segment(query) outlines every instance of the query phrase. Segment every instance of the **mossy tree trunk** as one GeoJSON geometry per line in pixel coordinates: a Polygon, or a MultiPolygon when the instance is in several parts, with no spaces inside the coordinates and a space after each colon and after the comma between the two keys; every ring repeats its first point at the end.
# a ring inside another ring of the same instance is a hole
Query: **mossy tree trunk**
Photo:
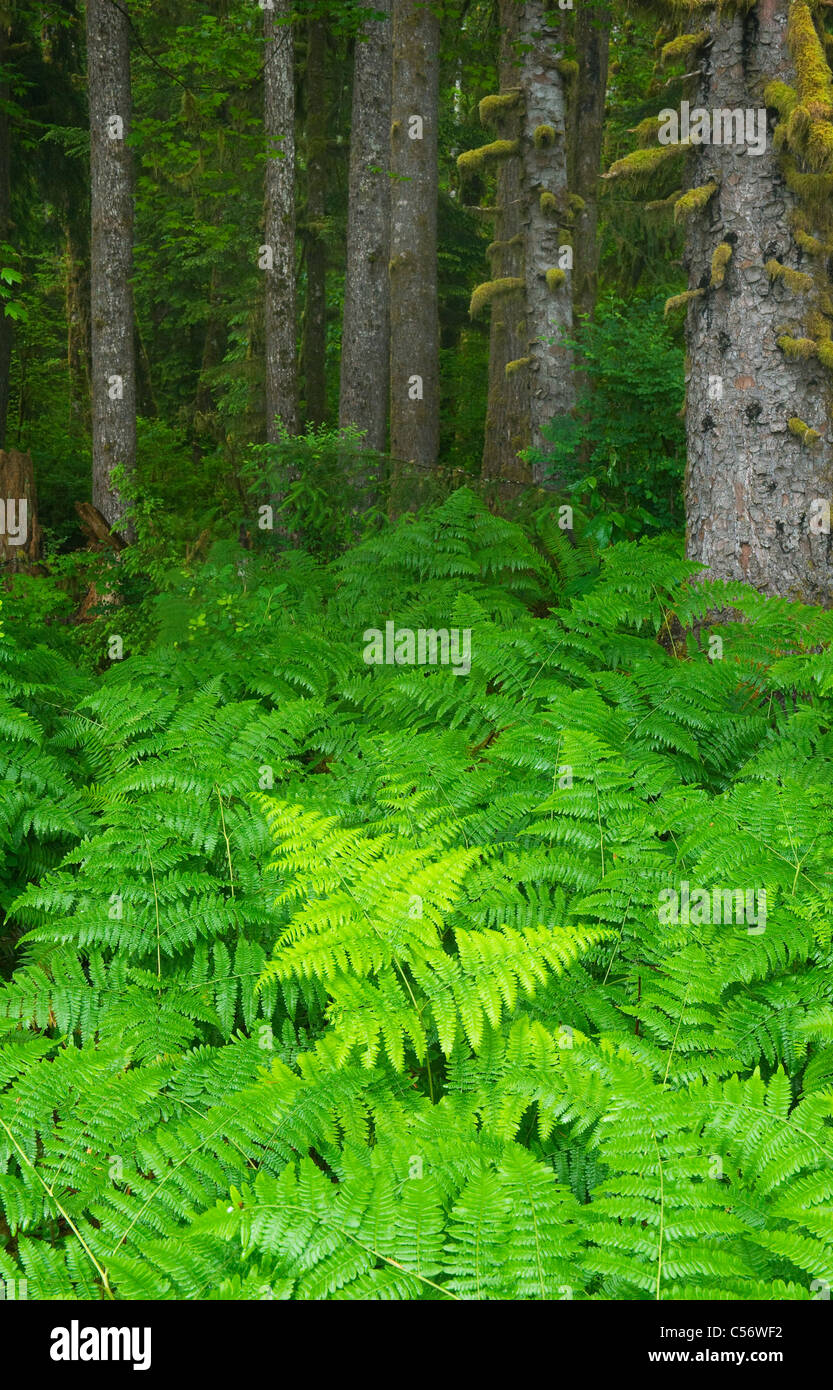
{"type": "Polygon", "coordinates": [[[341,364],[339,420],[342,427],[351,424],[364,433],[368,446],[381,452],[386,448],[389,386],[390,316],[388,263],[390,258],[390,182],[388,174],[390,155],[392,37],[389,0],[361,0],[365,9],[386,14],[384,19],[368,18],[356,40],[351,125],[346,265],[341,364]]]}
{"type": "Polygon", "coordinates": [[[436,465],[439,439],[439,353],[437,263],[437,241],[439,22],[430,5],[422,0],[393,0],[393,60],[391,141],[390,350],[390,448],[393,459],[410,466],[415,478],[436,465]]]}
{"type": "MultiPolygon", "coordinates": [[[[533,448],[544,446],[544,431],[553,419],[573,409],[575,394],[570,352],[562,343],[572,332],[572,270],[561,265],[562,227],[570,209],[567,182],[567,102],[563,44],[562,17],[542,0],[528,0],[520,5],[519,28],[522,56],[520,80],[523,94],[523,122],[521,145],[523,170],[525,257],[524,268],[530,364],[530,431],[533,448]]],[[[541,481],[542,469],[537,464],[532,471],[536,481],[541,481]]]]}
{"type": "Polygon", "coordinates": [[[570,182],[572,192],[581,200],[575,215],[573,274],[573,311],[575,316],[593,316],[597,296],[599,263],[598,220],[598,195],[601,167],[608,66],[611,11],[609,0],[599,0],[599,4],[581,3],[575,12],[575,38],[578,67],[575,102],[576,137],[574,143],[573,170],[570,182]]]}
{"type": "MultiPolygon", "coordinates": [[[[831,302],[825,255],[807,255],[813,233],[819,233],[818,248],[830,252],[829,209],[831,174],[810,175],[810,187],[827,191],[815,206],[802,195],[802,162],[789,155],[791,189],[782,156],[773,146],[771,119],[765,153],[754,155],[742,144],[695,146],[690,169],[692,189],[718,184],[712,196],[688,218],[685,257],[692,296],[687,304],[687,444],[686,503],[688,556],[707,565],[713,577],[747,581],[761,591],[816,601],[830,601],[830,535],[813,528],[820,504],[830,499],[833,462],[829,408],[831,375],[818,358],[829,348],[831,302]]],[[[787,31],[800,9],[794,0],[792,21],[788,0],[766,0],[744,14],[710,16],[711,43],[702,50],[697,106],[707,109],[760,109],[767,83],[781,82],[812,106],[812,83],[798,77],[787,31]]],[[[816,39],[816,53],[823,63],[823,50],[816,39]]]]}
{"type": "Polygon", "coordinates": [[[288,0],[275,0],[273,9],[264,9],[264,107],[267,154],[265,170],[265,291],[266,427],[268,442],[277,442],[282,424],[292,435],[297,431],[296,301],[295,226],[294,44],[288,0]]]}
{"type": "Polygon", "coordinates": [[[303,230],[305,254],[306,282],[303,341],[303,362],[305,413],[308,422],[317,425],[323,423],[326,412],[326,286],[327,252],[324,226],[326,207],[327,157],[326,25],[322,18],[314,18],[308,24],[306,75],[306,216],[303,230]]]}
{"type": "Polygon", "coordinates": [[[136,384],[133,301],[131,283],[133,252],[133,166],[127,142],[131,123],[129,20],[126,4],[115,6],[108,0],[87,0],[86,23],[90,136],[92,433],[93,459],[92,500],[110,526],[118,526],[124,514],[124,501],[110,480],[114,468],[120,464],[132,473],[136,457],[136,384]]]}
{"type": "Polygon", "coordinates": [[[525,291],[523,286],[524,260],[522,168],[519,150],[523,115],[517,53],[519,8],[517,0],[500,0],[501,49],[499,70],[501,91],[496,101],[481,103],[481,120],[492,125],[507,154],[497,164],[497,184],[493,242],[489,248],[492,282],[504,282],[504,292],[492,299],[490,327],[489,374],[482,471],[483,481],[530,482],[529,467],[518,455],[530,442],[530,381],[525,291]]]}
{"type": "MultiPolygon", "coordinates": [[[[0,17],[0,243],[10,242],[11,224],[10,176],[10,124],[9,115],[10,85],[7,77],[2,76],[3,67],[8,61],[7,52],[10,35],[9,20],[0,17]]],[[[11,360],[14,322],[0,310],[0,449],[4,448],[9,401],[11,360]]]]}

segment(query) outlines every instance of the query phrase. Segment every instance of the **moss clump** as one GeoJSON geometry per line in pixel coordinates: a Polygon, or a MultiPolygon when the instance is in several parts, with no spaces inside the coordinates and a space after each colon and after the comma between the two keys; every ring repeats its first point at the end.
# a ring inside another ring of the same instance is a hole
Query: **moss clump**
{"type": "Polygon", "coordinates": [[[703,210],[719,187],[716,181],[712,181],[706,184],[687,190],[676,202],[674,209],[674,222],[678,223],[685,218],[703,210]]]}
{"type": "Polygon", "coordinates": [[[566,59],[562,58],[557,61],[555,65],[558,71],[568,84],[573,82],[578,78],[579,66],[577,61],[573,59],[566,59]]]}
{"type": "Polygon", "coordinates": [[[540,210],[543,215],[548,216],[556,214],[560,209],[558,200],[554,194],[548,191],[543,191],[540,196],[539,203],[540,210]]]}
{"type": "Polygon", "coordinates": [[[698,299],[703,296],[705,292],[703,288],[688,291],[672,297],[667,300],[664,307],[664,316],[678,309],[688,305],[692,301],[698,299]]]}
{"type": "Polygon", "coordinates": [[[630,134],[635,134],[638,148],[648,148],[656,145],[660,122],[658,116],[649,116],[639,122],[637,126],[628,129],[630,134]]]}
{"type": "Polygon", "coordinates": [[[809,426],[797,417],[791,417],[788,421],[788,426],[791,432],[799,438],[804,446],[810,447],[816,443],[821,437],[819,432],[809,426]]]}
{"type": "Polygon", "coordinates": [[[519,233],[507,240],[495,240],[488,245],[486,251],[486,256],[489,257],[496,252],[512,248],[523,244],[524,240],[523,234],[519,233]]]}
{"type": "Polygon", "coordinates": [[[545,276],[547,286],[551,293],[555,293],[558,289],[566,280],[566,271],[560,268],[551,268],[546,271],[545,276]]]}
{"type": "Polygon", "coordinates": [[[513,89],[499,94],[489,95],[481,100],[478,108],[481,125],[493,124],[516,109],[521,97],[521,89],[513,89]]]}
{"type": "Polygon", "coordinates": [[[509,378],[532,364],[534,358],[527,356],[508,362],[505,367],[505,376],[509,378]]]}
{"type": "Polygon", "coordinates": [[[576,215],[585,209],[586,203],[584,199],[579,195],[574,193],[568,195],[567,201],[569,210],[572,215],[576,215]]]}
{"type": "Polygon", "coordinates": [[[833,371],[833,342],[828,338],[818,342],[817,347],[817,357],[820,363],[828,370],[833,371]]]}
{"type": "Polygon", "coordinates": [[[815,170],[828,170],[833,168],[833,124],[827,120],[815,120],[811,124],[805,146],[805,154],[808,161],[815,170]]]}
{"type": "Polygon", "coordinates": [[[787,33],[788,45],[796,66],[798,95],[802,105],[806,106],[814,119],[833,117],[833,78],[827,62],[824,47],[816,28],[811,9],[805,0],[793,0],[790,6],[787,33]]]}
{"type": "Polygon", "coordinates": [[[645,211],[649,213],[660,213],[671,212],[682,195],[680,189],[665,198],[658,200],[650,201],[645,204],[645,211]]]}
{"type": "Polygon", "coordinates": [[[732,246],[727,242],[722,242],[715,248],[711,263],[711,278],[710,283],[712,288],[719,288],[723,284],[727,267],[732,256],[732,246]]]}
{"type": "Polygon", "coordinates": [[[798,103],[793,109],[786,123],[786,138],[793,149],[800,150],[811,128],[812,120],[810,113],[806,106],[798,103]]]}
{"type": "Polygon", "coordinates": [[[463,176],[481,172],[485,164],[509,158],[519,152],[519,140],[498,140],[473,150],[463,152],[457,159],[458,170],[463,176]]]}
{"type": "Polygon", "coordinates": [[[806,255],[815,256],[825,255],[830,249],[828,245],[805,231],[802,227],[796,227],[793,234],[796,244],[806,255]]]}
{"type": "Polygon", "coordinates": [[[765,263],[765,268],[772,281],[781,281],[792,293],[805,293],[813,288],[813,278],[809,275],[785,266],[779,262],[774,257],[765,263]]]}
{"type": "Polygon", "coordinates": [[[639,184],[648,184],[664,163],[670,159],[678,158],[688,149],[686,144],[659,146],[648,149],[638,149],[614,163],[603,177],[607,179],[625,178],[639,184]]]}
{"type": "Polygon", "coordinates": [[[678,61],[687,64],[710,37],[709,31],[704,30],[694,33],[688,33],[680,35],[663,45],[660,52],[660,66],[664,68],[678,61]]]}
{"type": "Polygon", "coordinates": [[[784,334],[777,339],[777,345],[788,358],[805,360],[815,355],[817,348],[817,342],[811,338],[797,338],[784,334]]]}
{"type": "Polygon", "coordinates": [[[536,127],[533,133],[533,141],[536,148],[540,149],[547,148],[555,144],[556,132],[553,126],[546,124],[541,124],[536,127]]]}
{"type": "Polygon", "coordinates": [[[833,196],[833,173],[817,172],[800,172],[792,156],[784,155],[782,162],[782,168],[787,185],[808,208],[823,215],[827,210],[827,204],[833,196]]]}
{"type": "Polygon", "coordinates": [[[787,120],[798,103],[798,96],[794,88],[780,81],[772,81],[764,88],[764,101],[766,106],[776,110],[782,119],[787,120]]]}
{"type": "Polygon", "coordinates": [[[469,313],[472,319],[476,318],[495,298],[524,289],[524,280],[518,277],[504,277],[485,282],[476,287],[471,298],[469,313]]]}

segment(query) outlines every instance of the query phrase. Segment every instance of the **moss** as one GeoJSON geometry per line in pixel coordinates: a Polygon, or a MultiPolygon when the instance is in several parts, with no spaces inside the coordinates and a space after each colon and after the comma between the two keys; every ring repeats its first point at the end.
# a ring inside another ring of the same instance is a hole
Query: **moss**
{"type": "Polygon", "coordinates": [[[505,375],[507,378],[513,376],[518,372],[531,365],[533,361],[532,357],[527,356],[508,362],[505,367],[505,375]]]}
{"type": "Polygon", "coordinates": [[[800,151],[811,128],[812,120],[810,113],[806,106],[798,104],[793,109],[786,123],[786,137],[788,142],[793,149],[800,151]]]}
{"type": "Polygon", "coordinates": [[[660,121],[658,116],[648,116],[634,127],[630,128],[628,133],[635,134],[638,148],[648,148],[657,144],[660,121]]]}
{"type": "Polygon", "coordinates": [[[481,172],[485,164],[505,159],[517,154],[519,150],[519,140],[498,140],[473,150],[463,152],[457,159],[457,166],[460,174],[467,175],[481,172]]]}
{"type": "Polygon", "coordinates": [[[477,318],[481,311],[496,298],[513,292],[524,290],[525,281],[518,277],[504,277],[485,282],[476,287],[471,298],[469,314],[472,319],[477,318]]]}
{"type": "Polygon", "coordinates": [[[677,144],[636,150],[614,163],[603,177],[607,179],[625,178],[639,184],[647,184],[668,159],[678,158],[687,150],[687,145],[677,144]]]}
{"type": "Polygon", "coordinates": [[[712,181],[706,184],[687,190],[677,201],[674,208],[674,219],[676,223],[687,217],[703,210],[719,187],[716,181],[712,181]]]}
{"type": "Polygon", "coordinates": [[[682,195],[681,190],[677,190],[666,198],[658,200],[650,201],[645,204],[645,211],[649,213],[671,212],[682,195]]]}
{"type": "Polygon", "coordinates": [[[833,173],[816,172],[812,173],[799,171],[794,159],[790,156],[785,156],[782,164],[785,180],[788,186],[809,209],[824,213],[828,202],[833,196],[833,173]]]}
{"type": "Polygon", "coordinates": [[[479,104],[479,117],[482,125],[493,124],[516,109],[519,103],[521,95],[520,89],[513,89],[499,94],[489,95],[483,98],[479,104]]]}
{"type": "Polygon", "coordinates": [[[490,243],[486,250],[486,256],[490,258],[493,253],[524,244],[524,239],[523,234],[519,233],[507,240],[496,240],[490,243]]]}
{"type": "Polygon", "coordinates": [[[808,161],[815,170],[828,170],[833,168],[833,124],[827,120],[814,120],[811,124],[805,146],[805,154],[808,161]]]}
{"type": "Polygon", "coordinates": [[[796,227],[793,234],[797,246],[807,255],[814,256],[821,256],[827,254],[829,246],[800,227],[796,227]]]}
{"type": "Polygon", "coordinates": [[[687,33],[680,35],[663,45],[660,52],[660,66],[664,68],[673,63],[680,62],[687,64],[710,37],[709,31],[704,30],[694,33],[687,33]]]}
{"type": "Polygon", "coordinates": [[[712,288],[719,288],[723,283],[727,267],[732,255],[732,245],[727,242],[722,242],[715,248],[711,263],[711,278],[710,283],[712,288]]]}
{"type": "Polygon", "coordinates": [[[811,276],[783,265],[776,258],[772,258],[765,263],[765,268],[771,279],[781,281],[792,293],[803,293],[812,289],[814,283],[811,276]]]}
{"type": "Polygon", "coordinates": [[[766,106],[776,110],[783,119],[788,119],[798,102],[798,96],[794,88],[780,81],[772,81],[764,88],[764,101],[766,106]]]}
{"type": "Polygon", "coordinates": [[[777,345],[788,358],[805,360],[815,355],[817,348],[816,340],[809,338],[797,338],[784,334],[777,339],[777,345]]]}
{"type": "Polygon", "coordinates": [[[788,426],[791,432],[798,437],[806,447],[811,447],[821,438],[820,433],[807,425],[802,420],[797,417],[791,417],[788,421],[788,426]]]}
{"type": "Polygon", "coordinates": [[[543,215],[548,216],[555,214],[559,211],[559,203],[555,195],[548,191],[543,191],[540,196],[539,203],[540,210],[543,215]]]}
{"type": "Polygon", "coordinates": [[[833,343],[829,338],[818,342],[817,347],[817,357],[820,363],[828,370],[833,371],[833,343]]]}
{"type": "Polygon", "coordinates": [[[664,307],[664,316],[666,316],[671,312],[688,305],[688,303],[703,296],[705,292],[703,288],[688,291],[672,297],[667,300],[664,307]]]}
{"type": "Polygon", "coordinates": [[[553,126],[546,124],[541,124],[536,127],[533,133],[533,141],[536,148],[541,149],[547,148],[555,144],[556,132],[553,126]]]}
{"type": "Polygon", "coordinates": [[[568,206],[573,213],[577,213],[583,211],[586,206],[585,200],[578,194],[572,193],[568,195],[568,206]]]}
{"type": "Polygon", "coordinates": [[[577,60],[561,58],[557,61],[555,65],[558,71],[567,83],[571,84],[578,78],[579,66],[577,60]]]}
{"type": "Polygon", "coordinates": [[[825,56],[824,46],[818,35],[810,6],[804,0],[792,0],[789,11],[787,34],[788,45],[796,66],[798,96],[815,119],[833,117],[833,78],[825,56]]]}
{"type": "Polygon", "coordinates": [[[547,286],[551,293],[555,293],[558,289],[566,280],[566,271],[560,268],[551,268],[546,271],[545,277],[547,286]]]}

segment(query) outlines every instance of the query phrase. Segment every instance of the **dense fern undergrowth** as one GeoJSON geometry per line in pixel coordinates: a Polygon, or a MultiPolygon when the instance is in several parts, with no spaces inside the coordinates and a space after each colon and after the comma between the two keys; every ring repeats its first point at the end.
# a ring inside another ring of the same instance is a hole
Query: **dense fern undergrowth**
{"type": "MultiPolygon", "coordinates": [[[[616,544],[594,561],[542,513],[523,526],[497,518],[465,491],[368,539],[327,566],[298,551],[270,554],[220,546],[196,569],[173,568],[142,606],[124,656],[85,673],[66,625],[31,621],[17,591],[5,596],[0,654],[0,968],[0,1279],[27,1280],[29,1299],[815,1299],[833,1280],[833,1036],[831,924],[833,920],[833,614],[698,581],[670,539],[616,544]],[[471,670],[364,663],[364,629],[398,627],[471,630],[471,670]],[[765,923],[661,921],[662,893],[685,886],[766,893],[765,923]]],[[[127,604],[102,620],[111,630],[128,621],[127,604]]]]}

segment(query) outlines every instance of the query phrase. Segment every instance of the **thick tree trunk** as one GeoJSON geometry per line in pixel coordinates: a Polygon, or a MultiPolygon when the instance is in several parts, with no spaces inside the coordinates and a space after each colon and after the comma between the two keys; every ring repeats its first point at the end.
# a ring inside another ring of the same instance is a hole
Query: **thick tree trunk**
{"type": "MultiPolygon", "coordinates": [[[[559,23],[550,23],[551,15],[544,0],[526,0],[520,7],[520,36],[523,54],[521,76],[524,115],[521,142],[525,207],[525,280],[531,373],[530,424],[533,447],[545,446],[543,431],[555,417],[570,412],[576,400],[570,353],[561,342],[572,333],[572,271],[560,265],[561,223],[568,209],[565,79],[560,68],[563,40],[559,23]]],[[[540,481],[543,470],[538,465],[533,470],[536,481],[540,481]]]]}
{"type": "Polygon", "coordinates": [[[90,427],[90,368],[89,279],[82,250],[76,243],[73,227],[68,224],[65,229],[65,305],[67,328],[67,368],[69,395],[69,426],[71,433],[85,433],[90,427]]]}
{"type": "MultiPolygon", "coordinates": [[[[498,165],[494,233],[490,251],[492,281],[510,281],[516,286],[492,298],[491,305],[488,395],[481,476],[484,481],[531,482],[530,467],[519,458],[519,452],[530,444],[530,385],[531,379],[524,281],[524,207],[520,153],[501,159],[498,165]]],[[[481,107],[481,120],[492,124],[497,139],[519,147],[524,122],[517,51],[519,8],[517,0],[500,0],[501,51],[499,70],[501,92],[497,103],[484,102],[481,107]]]]}
{"type": "Polygon", "coordinates": [[[429,5],[421,0],[393,0],[393,61],[391,151],[392,158],[390,294],[391,330],[390,374],[391,452],[396,460],[416,466],[413,473],[434,468],[437,460],[439,437],[439,351],[437,273],[437,159],[439,24],[429,5]]]}
{"type": "Polygon", "coordinates": [[[389,384],[390,313],[388,267],[390,248],[390,183],[389,179],[391,104],[392,36],[389,0],[361,0],[370,11],[384,11],[388,17],[383,20],[368,19],[356,41],[351,126],[346,272],[342,337],[339,420],[341,427],[351,424],[364,433],[367,445],[381,453],[386,449],[389,384]]]}
{"type": "MultiPolygon", "coordinates": [[[[710,577],[745,580],[763,592],[829,603],[831,594],[830,535],[812,525],[822,503],[830,501],[833,452],[828,407],[830,376],[814,355],[790,354],[788,345],[823,335],[825,318],[812,308],[827,283],[823,259],[805,256],[796,241],[796,226],[814,232],[813,214],[787,186],[770,127],[764,152],[753,156],[745,144],[701,145],[694,150],[691,187],[719,184],[715,193],[689,220],[685,255],[693,297],[687,305],[687,442],[686,507],[688,556],[709,566],[710,577]],[[715,276],[711,259],[719,246],[721,267],[715,276]]],[[[788,0],[765,0],[746,16],[713,15],[711,22],[712,45],[705,48],[696,105],[709,111],[762,108],[764,86],[773,79],[796,86],[796,70],[787,45],[788,0]]]]}
{"type": "Polygon", "coordinates": [[[575,216],[573,276],[573,311],[576,316],[593,314],[597,295],[599,262],[598,225],[598,194],[601,169],[611,16],[609,4],[604,0],[602,4],[577,6],[575,20],[575,37],[578,67],[575,107],[576,131],[571,189],[583,201],[575,216]]]}
{"type": "MultiPolygon", "coordinates": [[[[10,96],[9,82],[0,78],[0,243],[9,243],[11,236],[10,171],[10,122],[7,106],[10,96]]],[[[14,322],[4,314],[0,307],[0,448],[4,447],[9,401],[11,356],[13,340],[14,322]]],[[[0,19],[0,69],[6,63],[9,34],[8,23],[0,19]]]]}
{"type": "Polygon", "coordinates": [[[33,465],[30,455],[11,448],[8,452],[0,450],[0,564],[13,572],[32,564],[39,558],[42,536],[37,514],[37,500],[33,465]]]}
{"type": "Polygon", "coordinates": [[[323,423],[326,413],[326,243],[324,235],[324,223],[326,208],[327,116],[326,91],[326,25],[320,17],[309,22],[306,73],[306,218],[304,230],[306,273],[306,297],[304,317],[303,356],[306,420],[315,425],[323,423]]]}
{"type": "Polygon", "coordinates": [[[297,433],[296,302],[295,227],[294,43],[291,25],[286,21],[290,10],[288,0],[275,0],[274,9],[264,9],[265,62],[264,67],[265,114],[267,153],[265,181],[265,249],[262,261],[265,274],[265,337],[267,441],[277,442],[282,424],[291,435],[297,433]]]}
{"type": "Polygon", "coordinates": [[[118,526],[124,513],[124,502],[111,483],[112,469],[120,464],[132,473],[136,457],[136,379],[131,278],[133,250],[133,162],[127,144],[131,120],[129,24],[125,2],[117,6],[106,0],[87,0],[87,49],[90,126],[91,230],[91,347],[92,359],[93,501],[111,526],[118,526]]]}

